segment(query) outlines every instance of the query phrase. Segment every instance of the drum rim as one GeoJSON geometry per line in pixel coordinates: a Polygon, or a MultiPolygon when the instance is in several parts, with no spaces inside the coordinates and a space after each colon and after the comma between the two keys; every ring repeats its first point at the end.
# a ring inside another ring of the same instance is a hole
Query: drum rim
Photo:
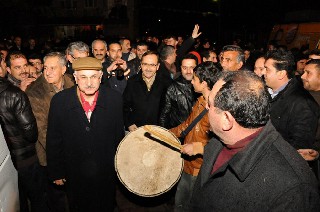
{"type": "MultiPolygon", "coordinates": [[[[153,194],[150,195],[144,194],[139,193],[133,190],[129,187],[128,187],[121,177],[119,172],[117,168],[117,160],[118,152],[122,142],[128,137],[131,132],[124,137],[118,145],[115,156],[114,164],[115,170],[117,174],[118,178],[122,184],[123,185],[131,192],[139,196],[146,197],[155,197],[165,193],[172,189],[177,183],[180,179],[184,168],[184,160],[181,156],[181,166],[180,173],[177,178],[171,185],[170,187],[160,192],[153,194]]],[[[177,142],[178,142],[181,144],[180,140],[170,131],[167,129],[163,127],[155,125],[150,125],[148,126],[160,128],[168,132],[172,135],[173,135],[177,142]]],[[[137,131],[139,128],[143,128],[143,126],[137,128],[137,131]]]]}

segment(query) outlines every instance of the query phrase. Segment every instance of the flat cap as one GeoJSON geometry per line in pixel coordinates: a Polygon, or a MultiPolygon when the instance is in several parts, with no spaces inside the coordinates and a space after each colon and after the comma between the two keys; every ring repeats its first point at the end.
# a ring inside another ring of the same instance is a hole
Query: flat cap
{"type": "Polygon", "coordinates": [[[96,70],[98,71],[102,69],[102,65],[101,61],[95,58],[91,57],[82,57],[84,58],[79,58],[72,63],[72,67],[75,71],[86,70],[96,70]]]}

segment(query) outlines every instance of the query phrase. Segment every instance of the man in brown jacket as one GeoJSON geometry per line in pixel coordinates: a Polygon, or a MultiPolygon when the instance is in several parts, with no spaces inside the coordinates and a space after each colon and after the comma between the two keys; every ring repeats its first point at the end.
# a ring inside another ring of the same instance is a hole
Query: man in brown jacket
{"type": "MultiPolygon", "coordinates": [[[[36,119],[39,133],[38,138],[36,145],[37,155],[39,159],[40,164],[46,172],[47,161],[46,158],[46,140],[48,117],[49,109],[51,100],[54,95],[58,92],[64,89],[72,87],[74,84],[70,75],[65,74],[66,70],[66,60],[65,55],[58,52],[53,52],[48,54],[44,58],[44,73],[33,83],[27,88],[26,93],[28,96],[31,103],[32,109],[36,119]]],[[[50,184],[47,186],[48,198],[48,202],[49,206],[52,211],[64,211],[65,205],[65,195],[63,191],[59,191],[55,186],[55,185],[48,181],[48,178],[45,179],[50,184]]]]}
{"type": "MultiPolygon", "coordinates": [[[[209,130],[210,132],[210,123],[207,115],[204,115],[196,124],[185,137],[183,147],[180,151],[185,154],[184,156],[184,170],[178,184],[175,199],[175,211],[186,211],[192,195],[193,187],[203,161],[202,155],[204,150],[204,147],[210,139],[209,130]]],[[[190,125],[203,110],[206,110],[207,99],[212,88],[216,80],[216,76],[219,71],[212,62],[205,62],[195,67],[193,78],[191,82],[194,88],[195,92],[202,94],[197,100],[197,101],[193,107],[191,113],[185,122],[174,128],[170,129],[177,137],[180,137],[181,133],[190,125]]]]}

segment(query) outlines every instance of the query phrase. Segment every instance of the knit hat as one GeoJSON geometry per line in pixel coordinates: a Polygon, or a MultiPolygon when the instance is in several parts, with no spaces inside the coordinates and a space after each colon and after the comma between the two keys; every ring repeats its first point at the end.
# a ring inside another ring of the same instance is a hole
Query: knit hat
{"type": "Polygon", "coordinates": [[[72,63],[72,67],[75,71],[86,70],[96,70],[98,71],[102,69],[102,65],[101,61],[95,58],[91,57],[85,57],[83,58],[79,58],[72,63]]]}
{"type": "Polygon", "coordinates": [[[197,57],[198,61],[198,65],[199,64],[202,62],[201,57],[199,53],[195,51],[192,51],[188,53],[192,54],[197,57]]]}

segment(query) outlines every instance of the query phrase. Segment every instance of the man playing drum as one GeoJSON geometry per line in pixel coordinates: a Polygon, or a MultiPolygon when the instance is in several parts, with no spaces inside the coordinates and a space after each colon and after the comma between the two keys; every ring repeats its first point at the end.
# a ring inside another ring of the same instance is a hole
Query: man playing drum
{"type": "MultiPolygon", "coordinates": [[[[178,185],[175,197],[175,211],[187,211],[187,205],[191,198],[193,187],[203,161],[202,156],[204,147],[210,139],[209,132],[210,125],[207,115],[204,115],[196,124],[186,136],[184,140],[184,145],[181,152],[186,154],[184,157],[184,170],[178,185]]],[[[204,62],[194,68],[193,78],[191,82],[194,88],[195,92],[203,94],[197,99],[197,101],[193,107],[191,113],[185,122],[174,128],[170,129],[177,137],[180,137],[182,132],[193,122],[202,111],[206,110],[207,99],[211,89],[216,81],[216,77],[220,70],[215,66],[213,62],[204,62]]]]}

